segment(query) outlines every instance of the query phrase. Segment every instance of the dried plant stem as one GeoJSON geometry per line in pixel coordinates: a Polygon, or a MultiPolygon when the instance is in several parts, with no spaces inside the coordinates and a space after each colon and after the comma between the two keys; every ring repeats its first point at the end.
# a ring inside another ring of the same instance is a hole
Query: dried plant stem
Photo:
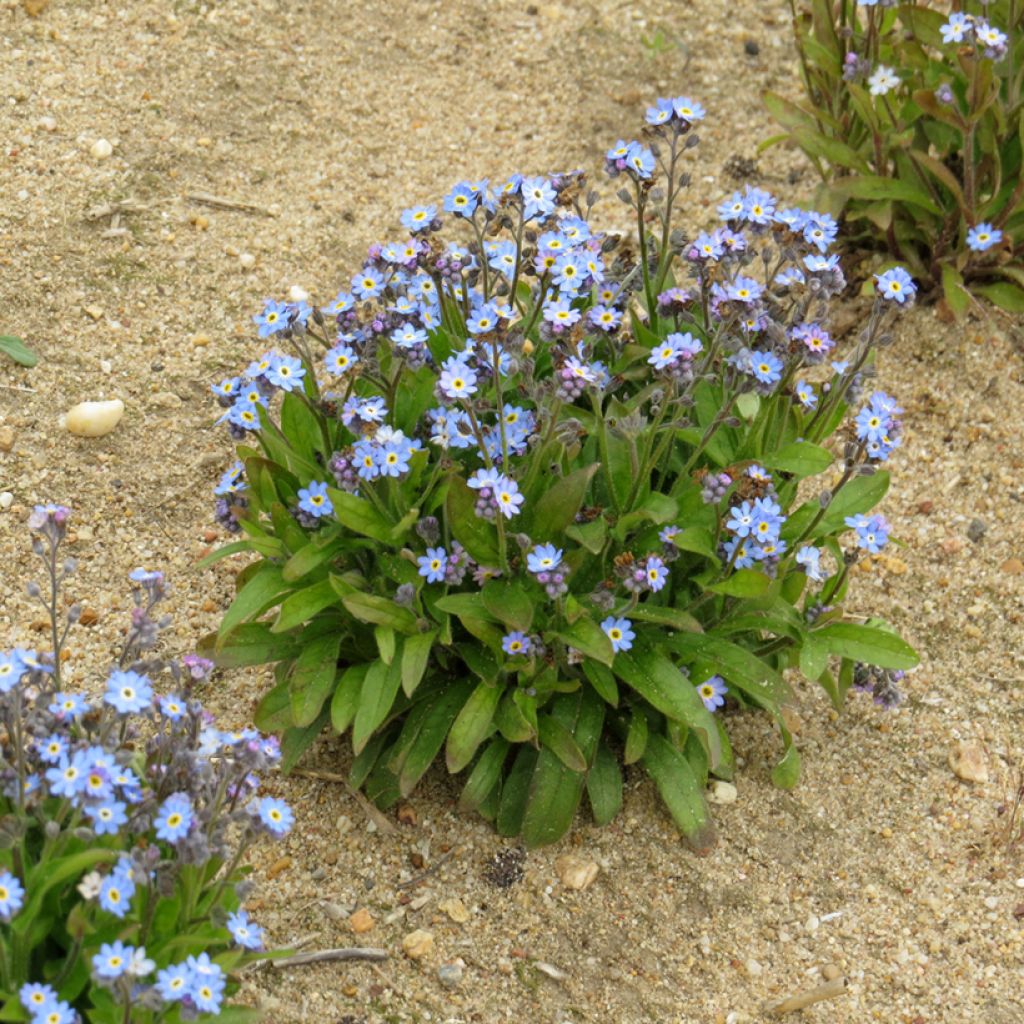
{"type": "Polygon", "coordinates": [[[364,947],[347,947],[301,953],[286,957],[268,961],[276,969],[280,969],[324,962],[355,960],[359,961],[380,962],[388,959],[389,955],[387,951],[383,949],[364,947]]]}
{"type": "Polygon", "coordinates": [[[788,997],[778,1002],[768,1003],[763,1006],[763,1012],[779,1016],[800,1010],[815,1003],[837,997],[844,993],[847,983],[845,977],[841,976],[814,988],[788,997]]]}

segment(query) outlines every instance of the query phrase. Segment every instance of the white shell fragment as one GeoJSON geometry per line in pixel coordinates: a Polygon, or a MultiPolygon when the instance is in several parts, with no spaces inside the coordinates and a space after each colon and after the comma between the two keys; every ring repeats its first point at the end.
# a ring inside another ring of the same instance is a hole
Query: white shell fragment
{"type": "Polygon", "coordinates": [[[119,399],[105,401],[82,402],[70,409],[67,413],[64,420],[66,428],[71,434],[84,437],[98,437],[106,435],[115,429],[124,414],[124,403],[119,399]]]}
{"type": "Polygon", "coordinates": [[[112,145],[106,138],[100,138],[92,144],[90,152],[94,159],[100,160],[104,160],[108,158],[112,155],[113,149],[112,145]]]}

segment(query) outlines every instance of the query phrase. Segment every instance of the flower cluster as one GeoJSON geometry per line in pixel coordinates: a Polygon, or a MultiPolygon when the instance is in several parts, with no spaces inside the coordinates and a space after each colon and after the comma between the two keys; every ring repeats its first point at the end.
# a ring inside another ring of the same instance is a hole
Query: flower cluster
{"type": "MultiPolygon", "coordinates": [[[[258,420],[218,490],[218,520],[229,515],[264,561],[247,571],[239,613],[223,626],[217,649],[230,650],[239,627],[282,667],[256,721],[281,723],[282,707],[311,743],[317,720],[353,735],[357,780],[386,802],[411,791],[443,741],[450,771],[470,770],[464,801],[545,842],[569,824],[512,804],[516,783],[561,764],[575,773],[617,759],[604,733],[633,733],[630,751],[657,782],[681,768],[661,768],[662,740],[676,754],[688,729],[708,749],[696,772],[723,770],[713,713],[730,701],[773,708],[786,687],[780,670],[816,630],[839,658],[846,633],[832,630],[849,568],[865,547],[860,523],[885,492],[884,462],[899,443],[899,407],[879,390],[850,424],[890,314],[914,299],[916,283],[901,267],[880,273],[871,317],[841,361],[828,328],[829,304],[847,284],[835,250],[839,224],[826,213],[784,206],[770,192],[750,186],[723,199],[714,222],[688,238],[672,225],[704,109],[686,96],[656,101],[639,140],[620,140],[607,154],[606,169],[635,215],[639,236],[630,242],[602,229],[593,212],[598,198],[582,171],[457,183],[441,201],[410,207],[399,217],[406,236],[373,244],[346,288],[327,304],[269,303],[256,319],[281,348],[289,341],[300,367],[270,352],[247,369],[232,401],[252,404],[258,420]],[[799,481],[831,470],[834,452],[823,444],[843,425],[842,467],[811,502],[798,502],[799,481]],[[856,539],[837,573],[827,567],[848,528],[856,539]],[[639,734],[657,734],[648,756],[635,751],[639,734]],[[766,641],[764,623],[786,623],[783,636],[766,641]],[[782,602],[776,618],[761,616],[770,601],[782,602]],[[259,616],[280,604],[275,625],[259,616]],[[766,602],[745,615],[745,600],[766,602]]],[[[180,828],[190,808],[168,807],[167,829],[180,828]]]]}
{"type": "Polygon", "coordinates": [[[193,654],[173,663],[150,655],[168,621],[155,611],[169,591],[161,573],[140,569],[131,572],[134,605],[123,648],[98,699],[70,687],[63,677],[60,650],[81,609],[75,604],[61,624],[56,595],[74,565],[58,558],[70,514],[63,506],[39,506],[29,519],[35,548],[50,575],[49,588],[27,587],[50,617],[54,647],[46,654],[23,648],[0,651],[0,715],[4,728],[0,754],[0,804],[5,821],[16,822],[22,841],[0,854],[0,921],[16,923],[21,940],[6,932],[0,938],[3,987],[16,991],[32,1022],[77,1021],[86,1005],[103,1005],[102,991],[133,1020],[146,1020],[172,1002],[191,1013],[218,1014],[228,985],[223,965],[262,945],[262,931],[239,909],[241,856],[259,837],[286,833],[291,811],[272,797],[258,795],[259,775],[280,760],[278,743],[249,728],[231,734],[217,729],[190,690],[214,668],[211,661],[193,654]],[[173,950],[200,925],[209,934],[209,917],[222,929],[206,951],[175,960],[173,950]],[[92,990],[77,979],[78,957],[91,966],[92,990]],[[69,936],[62,925],[71,913],[87,938],[69,936]],[[154,679],[168,674],[173,690],[158,697],[154,679]],[[43,886],[51,890],[45,901],[32,896],[43,886]],[[60,977],[50,985],[38,979],[60,977]]]}

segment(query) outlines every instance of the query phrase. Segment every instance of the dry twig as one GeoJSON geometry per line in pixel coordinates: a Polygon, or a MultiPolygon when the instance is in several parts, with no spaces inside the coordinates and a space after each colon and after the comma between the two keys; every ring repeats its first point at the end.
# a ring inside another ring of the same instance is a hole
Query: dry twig
{"type": "Polygon", "coordinates": [[[248,202],[218,196],[204,192],[192,192],[186,194],[186,200],[219,209],[232,210],[272,217],[274,216],[270,210],[248,202]]]}
{"type": "Polygon", "coordinates": [[[383,949],[362,947],[348,947],[301,953],[270,961],[272,966],[278,969],[324,962],[357,960],[361,961],[380,962],[388,959],[389,955],[387,951],[383,949]]]}
{"type": "Polygon", "coordinates": [[[847,982],[845,977],[841,976],[824,983],[814,988],[788,997],[778,1002],[768,1003],[763,1006],[763,1012],[779,1016],[800,1010],[815,1003],[836,997],[842,994],[845,990],[847,982]]]}

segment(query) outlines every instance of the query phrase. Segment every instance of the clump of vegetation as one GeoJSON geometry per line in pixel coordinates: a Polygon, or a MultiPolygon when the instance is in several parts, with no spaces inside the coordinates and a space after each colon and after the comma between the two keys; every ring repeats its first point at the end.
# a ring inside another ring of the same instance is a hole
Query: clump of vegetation
{"type": "Polygon", "coordinates": [[[791,140],[804,150],[822,177],[818,201],[826,211],[843,216],[853,246],[878,251],[906,265],[926,288],[936,290],[953,313],[962,317],[981,295],[1011,313],[1024,312],[1024,7],[1015,0],[954,3],[952,13],[936,11],[926,3],[866,2],[862,0],[790,0],[805,94],[799,103],[768,92],[766,106],[786,132],[768,141],[791,140]]]}
{"type": "Polygon", "coordinates": [[[681,831],[698,847],[710,845],[712,830],[703,792],[709,774],[728,779],[734,768],[722,706],[762,709],[778,722],[785,750],[773,777],[779,785],[794,785],[800,762],[780,712],[789,692],[782,670],[796,665],[840,706],[859,659],[895,671],[914,665],[915,653],[885,625],[843,616],[852,564],[886,545],[890,527],[874,509],[889,485],[883,465],[900,443],[899,407],[884,391],[865,392],[889,312],[912,301],[916,286],[902,268],[879,275],[877,300],[857,343],[840,359],[826,326],[830,302],[846,285],[837,257],[828,252],[837,227],[829,216],[779,207],[772,195],[749,187],[722,202],[719,227],[687,238],[674,227],[704,109],[684,96],[651,107],[642,140],[616,142],[605,167],[638,226],[632,241],[600,230],[595,195],[580,172],[457,184],[442,202],[405,209],[400,239],[376,244],[344,290],[325,306],[270,301],[255,319],[260,336],[281,345],[214,387],[239,456],[217,487],[217,519],[241,538],[213,555],[258,554],[237,576],[238,594],[204,651],[225,666],[276,663],[276,685],[261,702],[256,724],[282,732],[286,768],[327,728],[352,737],[352,781],[383,807],[408,794],[441,753],[451,773],[466,773],[461,801],[530,845],[553,842],[568,829],[585,793],[595,820],[607,823],[621,807],[623,765],[637,764],[652,778],[681,831]]]}

